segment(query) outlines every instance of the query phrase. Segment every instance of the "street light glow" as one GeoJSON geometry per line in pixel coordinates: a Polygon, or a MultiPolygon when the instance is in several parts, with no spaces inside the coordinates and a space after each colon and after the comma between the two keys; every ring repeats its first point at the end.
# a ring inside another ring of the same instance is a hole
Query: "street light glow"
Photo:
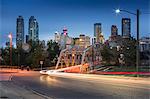
{"type": "Polygon", "coordinates": [[[10,33],[8,36],[11,40],[12,36],[10,33]]]}
{"type": "Polygon", "coordinates": [[[115,11],[117,14],[120,13],[120,9],[116,9],[115,11]]]}

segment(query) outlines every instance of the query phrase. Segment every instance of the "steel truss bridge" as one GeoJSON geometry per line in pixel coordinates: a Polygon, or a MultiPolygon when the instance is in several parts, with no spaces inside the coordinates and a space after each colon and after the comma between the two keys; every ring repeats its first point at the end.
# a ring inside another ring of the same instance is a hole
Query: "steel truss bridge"
{"type": "Polygon", "coordinates": [[[97,43],[92,45],[87,48],[83,48],[78,46],[74,46],[70,48],[67,48],[61,51],[59,56],[58,59],[55,69],[60,71],[69,72],[77,72],[84,73],[89,72],[89,71],[94,69],[94,65],[95,66],[101,65],[102,58],[100,50],[101,48],[101,44],[97,43]]]}

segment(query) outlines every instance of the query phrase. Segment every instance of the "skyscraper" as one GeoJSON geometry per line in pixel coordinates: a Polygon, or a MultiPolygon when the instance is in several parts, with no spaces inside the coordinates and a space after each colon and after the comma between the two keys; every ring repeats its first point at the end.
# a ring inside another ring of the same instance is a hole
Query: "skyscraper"
{"type": "Polygon", "coordinates": [[[94,35],[96,38],[96,42],[99,43],[104,43],[104,38],[102,32],[102,30],[101,23],[95,23],[94,26],[94,35]]]}
{"type": "Polygon", "coordinates": [[[131,36],[131,19],[129,18],[122,18],[122,37],[125,38],[130,38],[131,36]]]}
{"type": "Polygon", "coordinates": [[[37,20],[33,17],[35,16],[31,16],[29,20],[29,28],[28,29],[29,41],[31,40],[34,41],[39,41],[39,28],[37,20]]]}
{"type": "Polygon", "coordinates": [[[110,35],[108,42],[107,40],[107,45],[108,43],[110,47],[118,47],[122,45],[122,36],[118,35],[118,29],[116,25],[112,25],[111,28],[111,37],[110,35]]]}
{"type": "Polygon", "coordinates": [[[116,25],[112,25],[111,28],[111,36],[117,36],[118,34],[118,29],[116,25]]]}
{"type": "Polygon", "coordinates": [[[22,47],[22,45],[24,42],[24,20],[22,16],[18,16],[16,23],[16,47],[19,48],[17,47],[22,47]]]}

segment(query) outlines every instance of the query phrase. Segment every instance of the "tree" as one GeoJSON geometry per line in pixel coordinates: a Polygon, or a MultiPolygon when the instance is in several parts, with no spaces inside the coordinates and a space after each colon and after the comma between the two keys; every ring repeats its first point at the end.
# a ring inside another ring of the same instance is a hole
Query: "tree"
{"type": "Polygon", "coordinates": [[[130,39],[125,39],[124,41],[123,39],[122,46],[122,53],[124,54],[125,58],[125,63],[127,66],[131,66],[131,65],[135,66],[136,62],[136,40],[135,39],[129,40],[130,39]]]}
{"type": "MultiPolygon", "coordinates": [[[[4,65],[10,65],[10,47],[8,46],[4,48],[1,48],[1,55],[2,59],[1,64],[4,65]]],[[[17,55],[17,51],[13,46],[12,48],[12,64],[13,66],[17,66],[18,60],[17,55]]]]}
{"type": "Polygon", "coordinates": [[[118,63],[119,61],[118,60],[120,56],[120,54],[123,54],[124,56],[125,65],[128,66],[135,66],[136,60],[136,40],[134,39],[129,40],[131,39],[123,39],[122,42],[122,46],[121,44],[119,50],[117,50],[117,47],[109,47],[108,45],[104,45],[102,51],[101,49],[102,59],[108,64],[114,64],[118,65],[120,63],[118,63]]]}
{"type": "Polygon", "coordinates": [[[56,41],[50,40],[47,42],[48,50],[47,48],[48,53],[48,57],[50,61],[50,65],[52,66],[57,64],[54,64],[57,62],[53,63],[54,57],[56,60],[57,57],[55,56],[59,56],[60,51],[59,48],[58,43],[54,42],[56,41]]]}
{"type": "Polygon", "coordinates": [[[101,53],[103,61],[107,62],[106,63],[106,64],[110,64],[111,60],[113,57],[113,55],[109,47],[110,46],[104,45],[101,51],[101,53]]]}
{"type": "Polygon", "coordinates": [[[44,57],[43,52],[42,45],[36,42],[32,41],[30,41],[29,44],[31,47],[31,51],[30,49],[29,53],[24,53],[26,57],[25,62],[25,64],[31,66],[33,68],[39,67],[39,64],[40,60],[44,60],[45,59],[45,55],[44,57]]]}
{"type": "MultiPolygon", "coordinates": [[[[48,48],[47,49],[43,48],[43,45],[41,43],[33,41],[29,41],[28,43],[30,46],[30,50],[27,52],[22,49],[22,47],[18,48],[14,48],[13,46],[12,51],[12,63],[13,61],[12,65],[19,66],[23,65],[27,66],[31,66],[33,68],[38,68],[40,66],[40,62],[41,60],[44,61],[43,67],[44,66],[54,66],[56,63],[56,61],[55,61],[60,52],[59,47],[57,43],[51,40],[47,43],[48,48]]],[[[4,48],[1,48],[1,55],[3,59],[1,62],[2,65],[10,65],[10,47],[8,46],[4,48]]]]}

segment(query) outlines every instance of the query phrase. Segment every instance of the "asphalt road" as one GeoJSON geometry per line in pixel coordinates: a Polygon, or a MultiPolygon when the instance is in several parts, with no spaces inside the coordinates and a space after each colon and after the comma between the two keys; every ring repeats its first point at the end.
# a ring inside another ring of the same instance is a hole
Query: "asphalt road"
{"type": "Polygon", "coordinates": [[[20,86],[29,88],[43,95],[56,99],[150,99],[150,87],[149,83],[145,83],[139,82],[136,80],[120,79],[111,79],[103,77],[101,79],[101,75],[99,78],[90,78],[81,76],[75,77],[77,76],[72,76],[69,73],[70,77],[65,77],[65,75],[61,77],[57,77],[45,75],[41,75],[38,73],[18,73],[20,74],[15,74],[12,79],[12,81],[16,84],[20,86]]]}

